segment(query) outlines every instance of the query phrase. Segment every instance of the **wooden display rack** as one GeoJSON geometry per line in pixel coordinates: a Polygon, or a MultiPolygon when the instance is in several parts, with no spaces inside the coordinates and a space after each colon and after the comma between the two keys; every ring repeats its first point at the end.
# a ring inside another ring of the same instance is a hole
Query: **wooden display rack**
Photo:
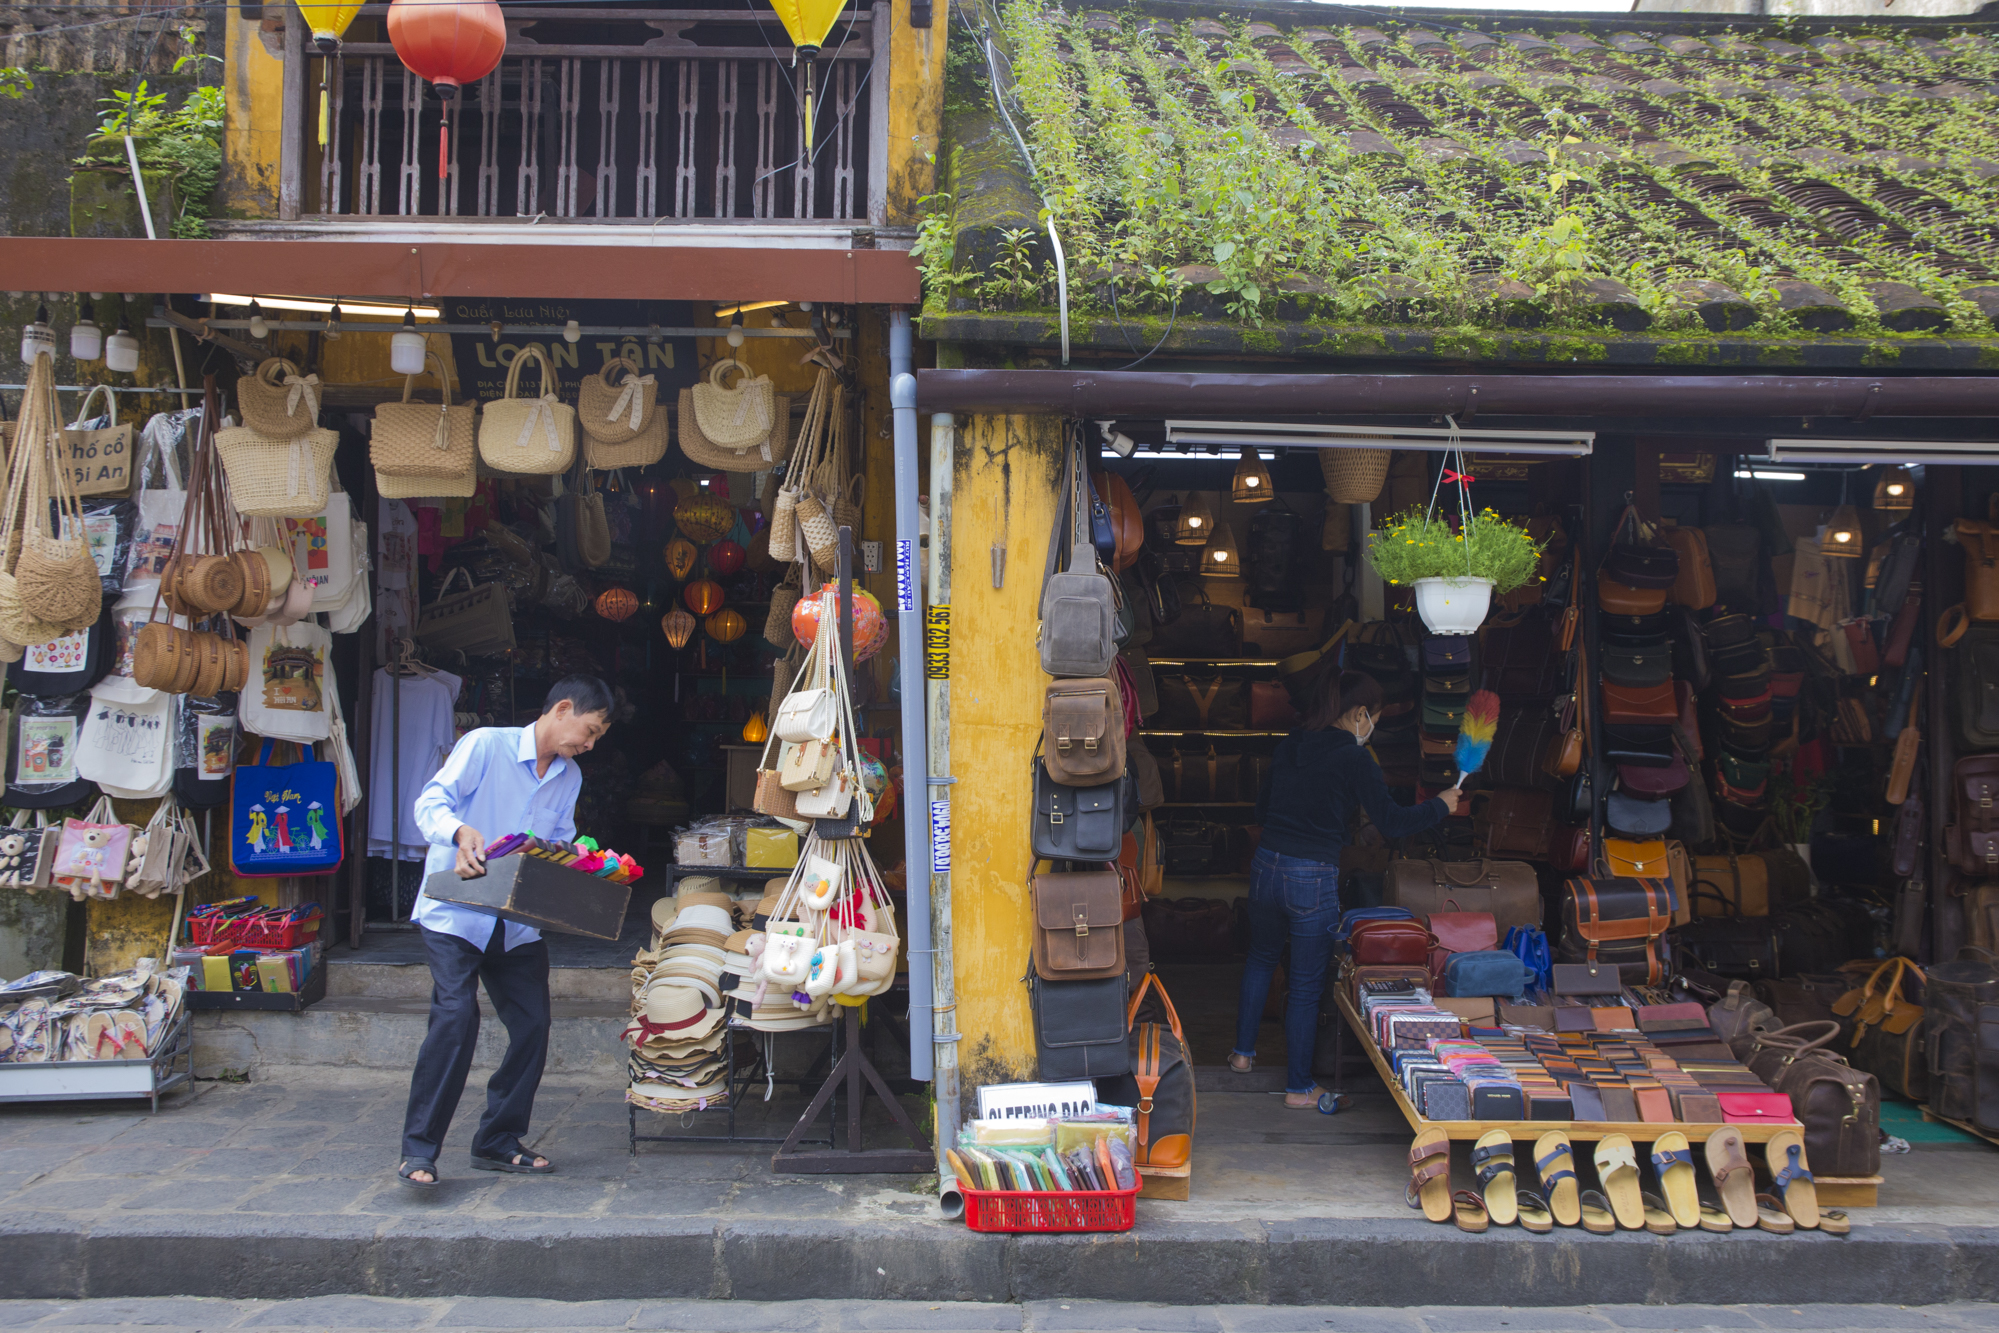
{"type": "Polygon", "coordinates": [[[1917,1106],[1926,1121],[1945,1124],[1999,1147],[1999,1137],[1981,1130],[1968,1122],[1943,1116],[1933,1110],[1929,1104],[1923,1103],[1917,1106]]]}
{"type": "Polygon", "coordinates": [[[1138,1170],[1141,1181],[1139,1197],[1172,1201],[1186,1201],[1190,1199],[1191,1185],[1191,1159],[1186,1167],[1174,1169],[1139,1166],[1138,1170]]]}

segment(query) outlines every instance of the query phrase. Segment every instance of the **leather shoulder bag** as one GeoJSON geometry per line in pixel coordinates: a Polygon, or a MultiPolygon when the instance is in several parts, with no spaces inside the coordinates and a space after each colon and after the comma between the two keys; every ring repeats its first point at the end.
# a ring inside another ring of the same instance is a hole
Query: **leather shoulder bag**
{"type": "Polygon", "coordinates": [[[1129,774],[1114,782],[1086,787],[1071,786],[1056,781],[1038,758],[1034,765],[1034,807],[1030,821],[1030,842],[1034,856],[1091,861],[1109,861],[1116,857],[1124,830],[1136,808],[1136,784],[1129,774]]]}
{"type": "Polygon", "coordinates": [[[1804,1127],[1804,1160],[1788,1166],[1834,1177],[1862,1177],[1877,1174],[1880,1162],[1880,1092],[1874,1076],[1856,1069],[1824,1047],[1839,1035],[1840,1024],[1831,1021],[1795,1025],[1755,1036],[1746,1064],[1775,1091],[1790,1097],[1794,1114],[1804,1127]]]}
{"type": "Polygon", "coordinates": [[[1035,972],[1043,981],[1082,981],[1122,975],[1126,970],[1120,878],[1113,866],[1084,871],[1036,871],[1029,882],[1035,921],[1031,947],[1035,972]]]}
{"type": "Polygon", "coordinates": [[[1078,495],[1082,484],[1078,447],[1072,443],[1068,451],[1062,495],[1049,541],[1040,601],[1039,651],[1042,670],[1055,677],[1108,677],[1117,651],[1117,591],[1114,581],[1099,568],[1097,552],[1091,540],[1088,506],[1078,495]]]}
{"type": "Polygon", "coordinates": [[[1070,786],[1097,786],[1117,781],[1124,774],[1126,761],[1125,707],[1119,683],[1113,675],[1100,678],[1064,679],[1051,682],[1044,691],[1042,757],[1053,779],[1070,786]]]}
{"type": "MultiPolygon", "coordinates": [[[[1030,966],[1027,978],[1036,1044],[1038,1078],[1049,1082],[1118,1077],[1131,1071],[1126,1004],[1126,984],[1123,972],[1092,981],[1044,982],[1030,966]]],[[[1122,926],[1113,927],[1121,938],[1122,926]]]]}

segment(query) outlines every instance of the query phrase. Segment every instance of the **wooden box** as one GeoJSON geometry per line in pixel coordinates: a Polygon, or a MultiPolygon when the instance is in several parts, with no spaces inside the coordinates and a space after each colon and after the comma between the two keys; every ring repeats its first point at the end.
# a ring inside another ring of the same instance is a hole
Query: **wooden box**
{"type": "Polygon", "coordinates": [[[463,880],[452,869],[436,873],[427,878],[424,891],[433,898],[546,931],[614,941],[621,935],[632,886],[555,865],[538,857],[516,854],[488,861],[485,875],[463,880]]]}

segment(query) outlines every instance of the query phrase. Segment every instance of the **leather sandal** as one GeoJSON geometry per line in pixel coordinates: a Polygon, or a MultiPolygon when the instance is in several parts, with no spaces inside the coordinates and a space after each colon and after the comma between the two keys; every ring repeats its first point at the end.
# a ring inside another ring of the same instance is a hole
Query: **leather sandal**
{"type": "Polygon", "coordinates": [[[1582,1221],[1579,1200],[1580,1187],[1574,1168],[1573,1148],[1565,1132],[1556,1130],[1542,1135],[1534,1145],[1533,1154],[1542,1194],[1547,1200],[1555,1221],[1560,1225],[1574,1227],[1582,1221]]]}
{"type": "Polygon", "coordinates": [[[1440,1223],[1452,1220],[1453,1213],[1450,1180],[1450,1138],[1442,1129],[1427,1129],[1418,1134],[1407,1155],[1412,1176],[1405,1191],[1405,1202],[1412,1208],[1420,1208],[1429,1221],[1440,1223]]]}
{"type": "Polygon", "coordinates": [[[1797,1226],[1816,1230],[1820,1220],[1813,1175],[1806,1165],[1802,1140],[1795,1131],[1783,1131],[1774,1136],[1766,1146],[1766,1159],[1773,1181],[1772,1192],[1797,1226]]]}
{"type": "Polygon", "coordinates": [[[1782,1235],[1792,1234],[1796,1228],[1795,1220],[1783,1211],[1780,1201],[1772,1195],[1759,1194],[1754,1197],[1757,1205],[1757,1226],[1763,1230],[1782,1235]]]}
{"type": "Polygon", "coordinates": [[[1653,1145],[1651,1159],[1658,1176],[1661,1197],[1678,1228],[1692,1229],[1699,1224],[1699,1199],[1692,1153],[1684,1133],[1672,1131],[1660,1135],[1653,1145]]]}
{"type": "Polygon", "coordinates": [[[1252,1072],[1254,1067],[1253,1058],[1243,1056],[1232,1052],[1228,1058],[1228,1063],[1231,1070],[1238,1073],[1246,1074],[1252,1072]]]}
{"type": "Polygon", "coordinates": [[[1638,1230],[1646,1226],[1635,1149],[1629,1137],[1623,1134],[1611,1134],[1598,1141],[1594,1155],[1594,1163],[1603,1192],[1608,1198],[1619,1227],[1628,1230],[1638,1230]]]}
{"type": "Polygon", "coordinates": [[[1486,1205],[1479,1195],[1469,1190],[1459,1190],[1452,1195],[1455,1222],[1459,1229],[1469,1232],[1482,1233],[1488,1229],[1489,1215],[1486,1205]]]}
{"type": "Polygon", "coordinates": [[[1846,1236],[1850,1234],[1851,1224],[1848,1216],[1843,1210],[1831,1209],[1820,1212],[1819,1230],[1824,1234],[1838,1236],[1846,1236]]]}
{"type": "Polygon", "coordinates": [[[1678,1225],[1665,1203],[1659,1196],[1645,1192],[1641,1197],[1645,1230],[1658,1235],[1674,1235],[1679,1229],[1678,1225]]]}
{"type": "Polygon", "coordinates": [[[1726,1212],[1713,1205],[1703,1202],[1699,1209],[1699,1228],[1704,1231],[1716,1233],[1727,1233],[1736,1228],[1726,1212]]]}
{"type": "Polygon", "coordinates": [[[436,1188],[442,1183],[434,1160],[413,1157],[404,1159],[399,1165],[397,1174],[401,1184],[420,1190],[436,1188]],[[432,1178],[427,1181],[414,1179],[413,1174],[419,1170],[428,1173],[432,1178]]]}
{"type": "Polygon", "coordinates": [[[1705,1157],[1723,1206],[1735,1227],[1746,1229],[1759,1226],[1754,1185],[1754,1170],[1748,1159],[1740,1130],[1732,1126],[1725,1126],[1712,1132],[1705,1145],[1705,1157]]]}
{"type": "Polygon", "coordinates": [[[1295,1093],[1285,1092],[1284,1103],[1288,1109],[1316,1109],[1326,1091],[1316,1085],[1305,1093],[1295,1093]]]}
{"type": "Polygon", "coordinates": [[[553,1173],[556,1169],[552,1161],[518,1147],[502,1157],[489,1157],[473,1154],[470,1159],[471,1166],[478,1170],[509,1173],[540,1174],[553,1173]],[[542,1164],[534,1165],[538,1158],[542,1164]]]}
{"type": "Polygon", "coordinates": [[[1493,1223],[1504,1226],[1513,1224],[1517,1219],[1517,1180],[1510,1132],[1504,1130],[1492,1130],[1480,1136],[1470,1156],[1481,1193],[1493,1223]]]}
{"type": "Polygon", "coordinates": [[[1554,1219],[1547,1203],[1539,1194],[1528,1190],[1519,1190],[1516,1196],[1517,1212],[1519,1225],[1530,1233],[1545,1234],[1553,1231],[1554,1219]]]}
{"type": "Polygon", "coordinates": [[[1612,1234],[1617,1230],[1617,1224],[1608,1201],[1602,1193],[1593,1191],[1582,1191],[1579,1197],[1580,1225],[1591,1234],[1607,1235],[1612,1234]]]}

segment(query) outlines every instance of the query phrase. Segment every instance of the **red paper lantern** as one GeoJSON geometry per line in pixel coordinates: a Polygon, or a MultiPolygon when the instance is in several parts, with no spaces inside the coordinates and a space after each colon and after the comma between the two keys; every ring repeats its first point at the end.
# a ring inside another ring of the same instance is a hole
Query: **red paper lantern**
{"type": "Polygon", "coordinates": [[[710,566],[717,575],[728,576],[740,572],[746,563],[747,553],[739,543],[726,538],[712,545],[708,553],[710,566]]]}
{"type": "MultiPolygon", "coordinates": [[[[879,603],[873,595],[864,589],[856,589],[853,610],[854,661],[859,662],[869,660],[881,650],[888,638],[888,626],[879,603]]],[[[821,608],[820,597],[801,598],[794,607],[791,619],[794,634],[799,641],[809,647],[816,638],[821,608]]]]}
{"type": "Polygon", "coordinates": [[[628,589],[614,587],[606,590],[595,599],[594,608],[601,617],[614,622],[622,622],[636,613],[639,603],[637,595],[628,589]]]}
{"type": "Polygon", "coordinates": [[[683,592],[683,599],[689,609],[697,616],[708,616],[719,610],[724,603],[724,593],[721,587],[711,580],[703,579],[689,583],[683,592]]]}
{"type": "Polygon", "coordinates": [[[746,631],[746,624],[742,616],[734,610],[726,608],[707,618],[705,626],[707,634],[718,642],[726,644],[741,638],[746,631]]]}
{"type": "Polygon", "coordinates": [[[447,102],[455,98],[458,87],[481,80],[496,67],[505,51],[507,35],[498,0],[391,0],[387,23],[389,36],[396,53],[408,69],[437,86],[439,97],[447,102]]]}

